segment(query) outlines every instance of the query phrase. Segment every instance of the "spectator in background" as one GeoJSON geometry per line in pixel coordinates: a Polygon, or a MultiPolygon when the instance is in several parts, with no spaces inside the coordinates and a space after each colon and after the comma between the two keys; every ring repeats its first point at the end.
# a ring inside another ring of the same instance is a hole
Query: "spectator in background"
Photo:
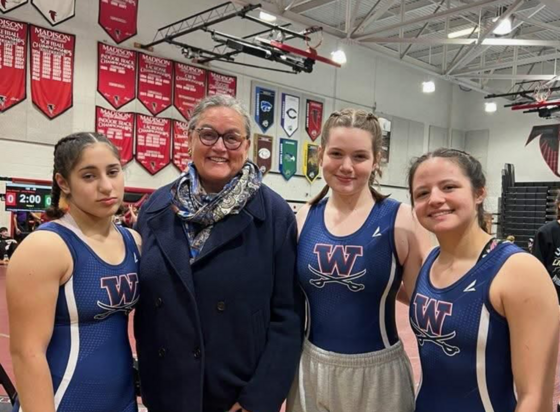
{"type": "Polygon", "coordinates": [[[7,263],[11,257],[17,246],[18,242],[14,239],[9,236],[9,230],[5,227],[0,227],[0,262],[7,263]]]}

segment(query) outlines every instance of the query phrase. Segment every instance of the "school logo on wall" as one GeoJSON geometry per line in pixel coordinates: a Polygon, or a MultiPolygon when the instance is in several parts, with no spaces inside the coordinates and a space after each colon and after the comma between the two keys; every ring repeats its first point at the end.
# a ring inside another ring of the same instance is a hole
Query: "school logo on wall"
{"type": "Polygon", "coordinates": [[[32,4],[49,23],[53,26],[55,26],[75,16],[75,0],[32,0],[32,4]]]}
{"type": "Polygon", "coordinates": [[[296,173],[297,165],[297,141],[288,139],[281,138],[280,141],[280,154],[279,165],[280,171],[284,178],[288,181],[296,173]]]}
{"type": "Polygon", "coordinates": [[[453,303],[433,299],[420,294],[416,294],[414,301],[414,318],[410,319],[412,328],[417,337],[419,345],[422,346],[428,342],[440,347],[447,356],[453,356],[460,353],[460,348],[448,342],[456,337],[456,331],[444,334],[443,329],[446,317],[452,315],[453,303]]]}
{"type": "Polygon", "coordinates": [[[308,99],[306,101],[306,131],[310,138],[314,141],[320,135],[321,131],[322,124],[323,118],[323,103],[308,99]]]}
{"type": "Polygon", "coordinates": [[[259,134],[254,134],[254,159],[261,173],[264,175],[271,169],[272,163],[272,159],[273,137],[259,134]]]}
{"type": "Polygon", "coordinates": [[[5,13],[9,12],[10,11],[27,3],[29,1],[27,0],[0,0],[0,12],[5,13]]]}
{"type": "Polygon", "coordinates": [[[275,90],[266,89],[261,87],[255,87],[255,120],[261,129],[264,134],[272,126],[274,122],[275,96],[275,90]]]}
{"type": "Polygon", "coordinates": [[[335,284],[344,286],[353,292],[358,292],[365,289],[365,285],[354,281],[367,273],[367,268],[359,271],[353,271],[357,258],[363,256],[363,247],[355,245],[342,245],[316,244],[314,250],[317,259],[318,269],[314,268],[309,263],[308,268],[313,275],[318,277],[310,279],[309,283],[314,286],[321,289],[328,284],[335,284]]]}
{"type": "Polygon", "coordinates": [[[281,125],[285,132],[290,138],[296,132],[298,128],[299,118],[299,108],[300,98],[286,93],[282,93],[281,105],[282,109],[281,116],[281,125]]]}
{"type": "Polygon", "coordinates": [[[560,178],[559,162],[558,161],[560,143],[560,124],[550,125],[534,126],[526,143],[526,146],[538,137],[541,154],[545,162],[553,173],[560,178]]]}

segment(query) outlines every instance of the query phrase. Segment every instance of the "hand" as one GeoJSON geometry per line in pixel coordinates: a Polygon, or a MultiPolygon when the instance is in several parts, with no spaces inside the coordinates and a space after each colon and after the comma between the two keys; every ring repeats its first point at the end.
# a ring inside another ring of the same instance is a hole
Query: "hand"
{"type": "Polygon", "coordinates": [[[21,234],[21,230],[19,228],[15,228],[15,231],[16,235],[20,235],[21,234]]]}
{"type": "Polygon", "coordinates": [[[250,412],[242,407],[237,401],[227,412],[250,412]]]}

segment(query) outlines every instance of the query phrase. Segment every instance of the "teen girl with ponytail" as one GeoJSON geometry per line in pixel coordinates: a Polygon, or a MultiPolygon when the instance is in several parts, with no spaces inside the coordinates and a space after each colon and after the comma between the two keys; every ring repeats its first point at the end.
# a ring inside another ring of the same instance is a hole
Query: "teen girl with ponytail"
{"type": "Polygon", "coordinates": [[[381,129],[376,116],[361,110],[347,109],[332,113],[324,125],[321,138],[320,162],[327,185],[319,195],[300,210],[297,217],[299,234],[298,253],[298,277],[308,299],[308,328],[299,370],[288,400],[288,412],[314,412],[325,411],[412,412],[414,408],[414,387],[410,364],[398,335],[395,320],[395,303],[398,291],[405,302],[412,292],[417,274],[430,243],[426,232],[417,224],[410,207],[381,194],[374,187],[376,177],[380,175],[381,129]]]}
{"type": "Polygon", "coordinates": [[[105,136],[94,133],[77,133],[61,139],[55,146],[52,194],[52,205],[47,212],[51,220],[26,238],[14,254],[7,271],[7,293],[10,324],[10,346],[19,396],[14,412],[137,412],[133,376],[133,361],[127,333],[127,315],[139,298],[137,273],[140,239],[136,232],[113,225],[112,219],[123,200],[124,180],[118,150],[105,136]]]}

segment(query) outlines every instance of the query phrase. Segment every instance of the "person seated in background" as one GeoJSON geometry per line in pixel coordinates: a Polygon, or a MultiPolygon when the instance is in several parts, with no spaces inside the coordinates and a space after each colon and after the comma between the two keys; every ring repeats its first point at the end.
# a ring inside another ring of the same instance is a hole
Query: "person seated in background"
{"type": "Polygon", "coordinates": [[[18,242],[14,239],[10,237],[8,229],[5,227],[0,227],[0,259],[5,263],[7,263],[11,257],[17,246],[18,242]]]}

